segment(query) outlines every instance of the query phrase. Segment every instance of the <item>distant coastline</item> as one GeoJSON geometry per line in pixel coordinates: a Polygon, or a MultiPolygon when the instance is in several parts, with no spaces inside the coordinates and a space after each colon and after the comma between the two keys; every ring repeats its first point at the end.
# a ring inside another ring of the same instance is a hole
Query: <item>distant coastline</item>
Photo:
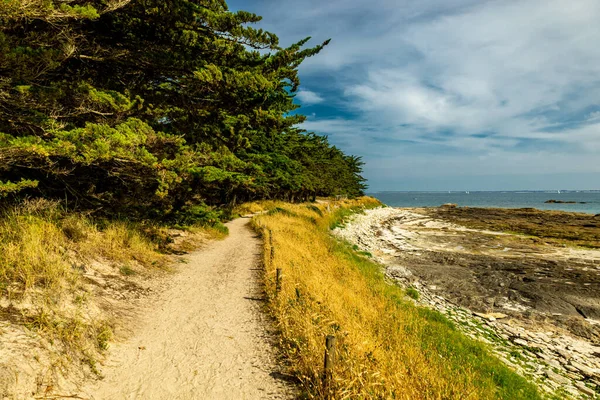
{"type": "Polygon", "coordinates": [[[495,191],[479,190],[453,190],[417,191],[413,190],[401,191],[373,191],[368,193],[369,195],[385,193],[468,193],[535,193],[560,193],[558,194],[567,193],[600,193],[600,189],[580,190],[556,189],[552,190],[499,190],[495,191]]]}
{"type": "Polygon", "coordinates": [[[593,214],[600,214],[600,190],[568,190],[559,189],[555,190],[501,191],[388,191],[372,192],[368,194],[393,207],[436,207],[446,203],[454,203],[461,207],[504,208],[534,208],[542,210],[552,210],[593,214]]]}

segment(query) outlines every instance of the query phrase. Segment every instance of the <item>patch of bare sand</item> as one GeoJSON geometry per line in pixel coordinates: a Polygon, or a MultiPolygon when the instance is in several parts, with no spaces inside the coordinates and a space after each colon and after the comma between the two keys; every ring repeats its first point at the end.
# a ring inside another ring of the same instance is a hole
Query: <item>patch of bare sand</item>
{"type": "Polygon", "coordinates": [[[262,294],[258,280],[260,241],[248,226],[249,219],[241,218],[228,223],[230,234],[225,240],[217,242],[187,257],[187,264],[173,277],[166,290],[145,306],[130,338],[113,346],[105,363],[100,369],[103,379],[89,382],[83,386],[78,395],[83,398],[106,399],[281,399],[294,397],[294,389],[289,383],[281,380],[266,318],[261,311],[262,294]]]}

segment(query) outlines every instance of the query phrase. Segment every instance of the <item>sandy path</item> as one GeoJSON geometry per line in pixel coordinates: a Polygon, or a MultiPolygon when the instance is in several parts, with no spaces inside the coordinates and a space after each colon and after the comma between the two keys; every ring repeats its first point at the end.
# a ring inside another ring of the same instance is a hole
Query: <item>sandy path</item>
{"type": "Polygon", "coordinates": [[[276,399],[291,398],[293,393],[288,384],[271,376],[276,371],[274,351],[269,342],[265,318],[260,309],[260,289],[257,279],[259,261],[260,241],[248,226],[249,219],[241,218],[228,223],[230,234],[225,240],[216,242],[204,249],[190,255],[188,264],[173,278],[174,282],[144,314],[134,336],[125,343],[114,345],[102,371],[105,378],[85,388],[84,395],[94,399],[276,399]]]}

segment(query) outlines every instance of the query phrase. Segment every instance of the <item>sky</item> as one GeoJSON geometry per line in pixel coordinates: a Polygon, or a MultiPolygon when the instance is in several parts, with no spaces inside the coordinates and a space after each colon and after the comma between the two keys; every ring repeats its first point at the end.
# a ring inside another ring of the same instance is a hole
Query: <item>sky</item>
{"type": "Polygon", "coordinates": [[[229,0],[231,10],[243,9],[264,16],[258,26],[279,35],[281,45],[289,45],[310,35],[313,46],[331,37],[331,43],[318,55],[305,61],[300,67],[301,87],[294,100],[303,107],[299,111],[308,116],[303,128],[329,137],[330,141],[347,153],[362,156],[370,191],[397,190],[478,190],[569,189],[600,189],[600,7],[599,0],[229,0]]]}

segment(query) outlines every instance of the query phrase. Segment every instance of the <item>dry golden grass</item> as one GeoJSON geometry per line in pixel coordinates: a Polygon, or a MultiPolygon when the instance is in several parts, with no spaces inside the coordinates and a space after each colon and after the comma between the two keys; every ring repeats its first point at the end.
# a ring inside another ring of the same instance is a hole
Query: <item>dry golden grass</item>
{"type": "Polygon", "coordinates": [[[64,212],[57,203],[41,200],[26,202],[19,206],[4,210],[0,215],[0,315],[15,323],[25,325],[55,345],[66,361],[84,359],[94,371],[94,360],[97,353],[107,348],[112,335],[111,327],[113,323],[95,306],[91,287],[84,282],[83,273],[94,263],[100,263],[116,279],[141,272],[147,273],[167,268],[170,260],[167,253],[190,250],[209,237],[222,237],[225,233],[218,229],[191,228],[186,232],[178,232],[186,237],[174,243],[169,230],[163,227],[139,225],[123,221],[94,221],[83,215],[64,212]],[[2,302],[10,305],[3,308],[2,302]]]}
{"type": "Polygon", "coordinates": [[[0,219],[0,290],[22,292],[34,289],[59,292],[67,286],[72,286],[77,279],[78,269],[75,263],[100,258],[117,263],[135,260],[145,266],[164,265],[165,257],[157,252],[157,246],[136,227],[125,222],[109,222],[100,227],[82,215],[62,213],[56,203],[44,201],[27,202],[16,208],[5,211],[0,219]]]}
{"type": "Polygon", "coordinates": [[[244,203],[237,206],[232,210],[232,215],[237,215],[242,216],[261,212],[272,209],[277,206],[280,202],[268,200],[264,201],[257,201],[244,203]]]}
{"type": "Polygon", "coordinates": [[[318,398],[445,399],[536,399],[541,397],[533,386],[507,368],[482,345],[461,335],[442,315],[427,309],[416,307],[406,299],[403,290],[386,282],[378,265],[331,237],[328,229],[353,211],[379,205],[375,199],[363,198],[356,200],[314,205],[277,203],[270,212],[254,217],[254,228],[264,236],[265,285],[270,298],[269,304],[281,333],[282,347],[292,366],[292,371],[301,381],[307,397],[318,398]],[[333,384],[327,390],[322,383],[324,344],[326,335],[335,335],[338,340],[333,384]],[[282,269],[282,291],[275,297],[275,276],[277,267],[282,269]],[[275,252],[271,260],[271,241],[275,252]]]}

